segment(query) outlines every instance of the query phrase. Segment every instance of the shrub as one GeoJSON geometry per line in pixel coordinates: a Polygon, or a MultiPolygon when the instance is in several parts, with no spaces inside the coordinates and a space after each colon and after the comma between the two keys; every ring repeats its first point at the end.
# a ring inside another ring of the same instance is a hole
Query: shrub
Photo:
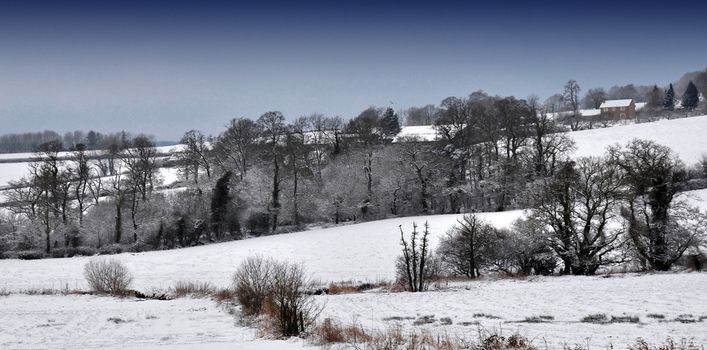
{"type": "Polygon", "coordinates": [[[226,288],[224,289],[219,289],[214,292],[212,296],[216,301],[220,302],[231,301],[235,299],[236,297],[235,291],[231,288],[226,288]]]}
{"type": "Polygon", "coordinates": [[[127,267],[117,260],[111,259],[95,259],[88,262],[84,268],[84,275],[90,287],[95,291],[99,293],[107,293],[113,295],[126,295],[132,282],[132,276],[127,267]]]}
{"type": "Polygon", "coordinates": [[[308,291],[313,289],[313,284],[306,275],[303,265],[280,262],[273,265],[271,280],[271,289],[267,299],[266,310],[280,336],[286,337],[297,336],[309,329],[314,323],[321,310],[308,291]]]}
{"type": "Polygon", "coordinates": [[[268,232],[270,228],[270,217],[268,213],[262,212],[255,212],[250,214],[247,221],[247,225],[249,230],[251,234],[257,235],[268,232]]]}
{"type": "Polygon", "coordinates": [[[23,250],[25,251],[21,251],[17,252],[17,257],[18,259],[27,260],[32,260],[41,259],[45,257],[46,257],[46,255],[43,251],[39,250],[23,250]]]}
{"type": "Polygon", "coordinates": [[[102,255],[118,254],[123,252],[124,251],[123,246],[118,243],[115,243],[111,244],[105,245],[99,248],[99,253],[102,255]]]}
{"type": "Polygon", "coordinates": [[[86,246],[80,246],[76,248],[76,255],[85,256],[92,256],[97,254],[98,252],[99,251],[95,248],[86,246]]]}
{"type": "Polygon", "coordinates": [[[250,316],[256,316],[260,314],[262,309],[263,304],[270,290],[272,270],[275,261],[258,256],[256,257],[250,257],[243,261],[233,277],[233,285],[237,299],[241,305],[243,313],[250,316]]]}
{"type": "Polygon", "coordinates": [[[55,258],[72,257],[77,254],[76,253],[76,249],[71,247],[68,247],[64,248],[56,248],[52,249],[51,254],[52,257],[55,258]]]}
{"type": "Polygon", "coordinates": [[[316,344],[322,345],[327,344],[338,343],[342,343],[346,340],[344,332],[341,326],[332,321],[330,318],[326,318],[321,325],[319,325],[313,335],[314,335],[316,344]]]}
{"type": "Polygon", "coordinates": [[[309,292],[313,287],[312,282],[307,278],[305,270],[301,265],[286,263],[260,257],[250,257],[244,261],[234,275],[233,282],[236,297],[241,305],[243,313],[250,316],[265,315],[268,322],[267,326],[278,336],[288,337],[297,336],[308,329],[314,322],[320,311],[309,292]]]}

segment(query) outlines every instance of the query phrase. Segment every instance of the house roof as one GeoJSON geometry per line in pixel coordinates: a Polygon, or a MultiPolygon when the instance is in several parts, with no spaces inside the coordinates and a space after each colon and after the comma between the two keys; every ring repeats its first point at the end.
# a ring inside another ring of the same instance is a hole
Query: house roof
{"type": "Polygon", "coordinates": [[[408,126],[402,127],[400,133],[397,134],[393,142],[398,142],[406,138],[413,138],[418,139],[422,141],[435,141],[439,139],[440,135],[438,131],[434,125],[426,125],[422,126],[408,126]]]}
{"type": "Polygon", "coordinates": [[[631,99],[622,99],[620,100],[608,100],[604,102],[600,105],[600,108],[623,107],[627,107],[630,106],[630,105],[633,100],[631,99]]]}

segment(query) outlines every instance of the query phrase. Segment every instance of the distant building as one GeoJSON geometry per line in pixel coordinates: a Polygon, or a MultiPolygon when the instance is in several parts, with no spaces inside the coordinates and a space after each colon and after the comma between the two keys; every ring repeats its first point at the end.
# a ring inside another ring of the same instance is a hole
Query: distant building
{"type": "Polygon", "coordinates": [[[610,119],[617,120],[621,119],[634,118],[636,114],[636,105],[633,99],[622,99],[620,100],[608,100],[604,102],[600,105],[601,114],[604,119],[610,119]]]}

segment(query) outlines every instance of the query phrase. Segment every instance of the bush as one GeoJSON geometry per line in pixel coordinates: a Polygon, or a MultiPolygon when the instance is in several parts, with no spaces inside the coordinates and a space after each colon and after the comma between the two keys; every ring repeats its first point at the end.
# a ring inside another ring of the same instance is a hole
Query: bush
{"type": "Polygon", "coordinates": [[[0,254],[0,259],[18,259],[18,252],[12,251],[7,251],[0,254]]]}
{"type": "Polygon", "coordinates": [[[111,259],[95,259],[88,262],[84,268],[84,275],[90,287],[95,291],[99,293],[105,293],[113,295],[126,295],[132,282],[132,276],[127,267],[117,260],[111,259]]]}
{"type": "Polygon", "coordinates": [[[45,251],[37,250],[23,250],[25,251],[21,251],[17,252],[17,257],[18,259],[27,260],[32,260],[41,259],[47,256],[44,252],[45,251]]]}
{"type": "Polygon", "coordinates": [[[123,246],[118,243],[114,243],[106,245],[105,245],[99,248],[99,253],[102,255],[118,254],[123,252],[124,250],[123,246]]]}
{"type": "Polygon", "coordinates": [[[234,275],[233,281],[236,297],[241,305],[243,313],[250,316],[266,315],[267,325],[277,336],[287,337],[299,335],[313,325],[320,310],[309,293],[313,285],[306,275],[305,269],[300,265],[277,261],[260,257],[250,257],[243,262],[234,275]]]}
{"type": "Polygon", "coordinates": [[[98,252],[99,251],[95,248],[86,246],[80,246],[76,248],[76,255],[85,256],[92,256],[97,254],[98,252]]]}
{"type": "Polygon", "coordinates": [[[55,258],[72,257],[77,254],[76,253],[76,249],[71,247],[68,247],[64,248],[56,248],[52,249],[51,254],[52,257],[55,258]]]}
{"type": "Polygon", "coordinates": [[[250,214],[247,221],[247,225],[250,232],[250,234],[258,235],[260,234],[269,232],[270,228],[270,217],[268,213],[262,212],[255,212],[250,214]]]}
{"type": "Polygon", "coordinates": [[[263,304],[270,290],[272,270],[275,261],[258,256],[256,257],[250,257],[243,261],[233,277],[233,286],[238,300],[242,307],[243,313],[250,316],[256,316],[261,314],[263,304]]]}
{"type": "Polygon", "coordinates": [[[321,309],[307,292],[313,288],[313,283],[307,278],[305,269],[302,265],[280,262],[273,265],[271,291],[266,302],[267,313],[280,336],[285,337],[297,336],[309,329],[314,323],[321,309]]]}

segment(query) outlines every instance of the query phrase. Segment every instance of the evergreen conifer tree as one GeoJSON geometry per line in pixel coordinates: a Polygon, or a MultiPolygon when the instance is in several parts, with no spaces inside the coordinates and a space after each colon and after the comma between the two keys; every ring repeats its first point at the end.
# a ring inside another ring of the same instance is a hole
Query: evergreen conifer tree
{"type": "Polygon", "coordinates": [[[393,110],[394,109],[388,107],[382,116],[380,122],[380,126],[382,131],[384,135],[389,136],[395,136],[400,132],[401,128],[398,116],[393,110]]]}
{"type": "Polygon", "coordinates": [[[699,93],[697,88],[694,83],[690,81],[682,97],[682,107],[686,109],[694,109],[697,105],[699,101],[699,93]]]}
{"type": "Polygon", "coordinates": [[[668,90],[666,90],[663,106],[667,109],[673,110],[675,101],[675,96],[674,89],[672,84],[671,83],[668,90]]]}
{"type": "Polygon", "coordinates": [[[663,98],[663,93],[661,89],[656,86],[658,85],[654,85],[653,89],[649,93],[647,97],[647,101],[648,107],[653,108],[659,108],[662,106],[663,98]]]}

